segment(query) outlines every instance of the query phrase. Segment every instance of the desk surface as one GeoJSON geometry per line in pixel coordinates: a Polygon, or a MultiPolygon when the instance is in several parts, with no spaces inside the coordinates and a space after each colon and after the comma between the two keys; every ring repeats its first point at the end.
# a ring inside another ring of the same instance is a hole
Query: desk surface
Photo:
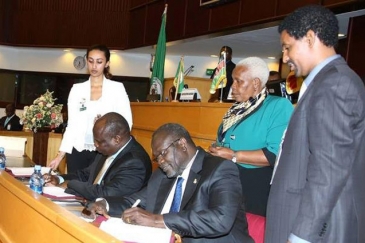
{"type": "MultiPolygon", "coordinates": [[[[79,218],[81,206],[73,204],[59,205],[44,197],[34,192],[21,182],[13,177],[8,173],[4,171],[0,171],[0,195],[2,196],[0,202],[0,208],[2,208],[2,213],[0,223],[0,242],[45,242],[51,236],[51,241],[58,242],[66,242],[70,243],[77,242],[99,243],[104,242],[120,242],[115,238],[92,225],[79,218]]],[[[9,157],[7,160],[7,166],[29,166],[33,165],[29,158],[17,158],[9,157]]]]}
{"type": "Polygon", "coordinates": [[[33,167],[34,165],[34,164],[29,157],[13,157],[9,156],[7,157],[6,166],[9,167],[33,167]]]}

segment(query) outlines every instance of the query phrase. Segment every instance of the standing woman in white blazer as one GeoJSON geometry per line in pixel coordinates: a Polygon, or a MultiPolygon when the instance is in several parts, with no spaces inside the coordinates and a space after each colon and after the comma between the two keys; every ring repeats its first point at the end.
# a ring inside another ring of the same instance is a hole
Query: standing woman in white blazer
{"type": "Polygon", "coordinates": [[[110,80],[111,76],[109,72],[110,58],[110,51],[105,45],[96,45],[89,48],[86,53],[87,65],[90,75],[89,80],[82,83],[74,84],[70,92],[68,99],[68,124],[65,132],[63,136],[62,142],[56,157],[50,162],[49,166],[56,169],[63,158],[66,156],[67,169],[68,173],[87,167],[93,162],[97,152],[94,145],[93,135],[92,131],[95,120],[99,117],[109,112],[116,112],[122,115],[126,119],[131,129],[132,125],[132,117],[129,98],[122,83],[110,80]]]}

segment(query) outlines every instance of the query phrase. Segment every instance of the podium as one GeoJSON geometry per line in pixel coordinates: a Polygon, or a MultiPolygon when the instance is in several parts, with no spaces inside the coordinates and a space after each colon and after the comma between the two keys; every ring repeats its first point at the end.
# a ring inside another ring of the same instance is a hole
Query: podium
{"type": "Polygon", "coordinates": [[[201,97],[199,91],[195,88],[189,88],[182,90],[182,91],[180,95],[179,100],[183,102],[185,101],[189,102],[190,101],[201,101],[201,97]]]}

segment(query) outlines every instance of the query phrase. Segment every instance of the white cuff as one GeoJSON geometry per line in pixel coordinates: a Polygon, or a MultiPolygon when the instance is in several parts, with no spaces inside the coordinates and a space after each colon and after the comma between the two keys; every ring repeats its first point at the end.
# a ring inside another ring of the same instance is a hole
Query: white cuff
{"type": "Polygon", "coordinates": [[[109,205],[107,201],[103,198],[98,198],[94,201],[96,202],[104,200],[106,204],[106,209],[108,213],[109,210],[109,205]]]}
{"type": "Polygon", "coordinates": [[[291,233],[289,237],[289,241],[292,243],[310,243],[310,242],[300,238],[297,236],[291,233]]]}
{"type": "Polygon", "coordinates": [[[65,181],[63,177],[61,176],[57,176],[59,180],[59,184],[61,184],[65,181]]]}

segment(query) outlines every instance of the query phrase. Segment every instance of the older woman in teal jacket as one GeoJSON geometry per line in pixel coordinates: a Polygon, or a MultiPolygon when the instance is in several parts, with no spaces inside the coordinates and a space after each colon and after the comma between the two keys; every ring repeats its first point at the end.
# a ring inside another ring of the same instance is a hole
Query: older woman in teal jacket
{"type": "Polygon", "coordinates": [[[281,97],[269,95],[266,86],[269,74],[269,70],[266,63],[262,59],[255,57],[249,57],[239,62],[233,71],[232,75],[233,79],[232,94],[236,101],[225,115],[217,133],[217,142],[210,146],[209,151],[214,155],[229,159],[238,165],[246,207],[246,211],[255,214],[266,216],[266,208],[270,187],[270,182],[274,164],[279,152],[281,141],[293,110],[292,104],[286,99],[281,97]]]}

